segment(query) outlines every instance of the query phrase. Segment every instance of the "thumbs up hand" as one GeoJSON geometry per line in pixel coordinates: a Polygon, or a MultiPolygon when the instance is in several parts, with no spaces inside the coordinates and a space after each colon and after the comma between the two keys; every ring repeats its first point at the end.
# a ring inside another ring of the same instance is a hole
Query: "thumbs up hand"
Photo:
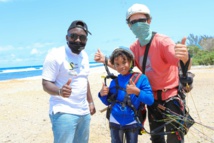
{"type": "Polygon", "coordinates": [[[175,45],[175,49],[174,47],[175,53],[175,57],[176,57],[181,60],[182,60],[184,64],[188,61],[189,56],[188,55],[188,51],[187,47],[185,43],[186,43],[186,39],[188,38],[184,37],[181,42],[181,43],[175,45]]]}
{"type": "Polygon", "coordinates": [[[131,80],[133,79],[130,79],[129,83],[126,87],[126,90],[127,94],[134,94],[138,96],[140,92],[140,89],[136,87],[135,83],[131,80]]]}
{"type": "Polygon", "coordinates": [[[61,90],[60,93],[61,96],[66,98],[70,97],[72,90],[70,86],[70,84],[72,80],[73,79],[69,79],[65,85],[63,85],[61,89],[59,90],[61,90]]]}
{"type": "Polygon", "coordinates": [[[100,95],[103,96],[107,96],[109,92],[109,88],[103,83],[102,88],[100,91],[100,95]]]}
{"type": "Polygon", "coordinates": [[[105,63],[103,62],[105,62],[105,58],[104,54],[99,50],[101,49],[98,49],[94,56],[94,60],[97,62],[105,63]]]}

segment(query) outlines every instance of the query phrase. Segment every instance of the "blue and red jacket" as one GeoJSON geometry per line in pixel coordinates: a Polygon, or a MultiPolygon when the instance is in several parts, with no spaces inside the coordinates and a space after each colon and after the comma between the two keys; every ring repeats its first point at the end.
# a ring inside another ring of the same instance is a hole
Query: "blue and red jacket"
{"type": "MultiPolygon", "coordinates": [[[[116,119],[119,124],[123,126],[128,124],[134,121],[135,119],[135,115],[133,110],[128,106],[122,106],[122,104],[126,95],[126,91],[125,90],[128,83],[129,85],[130,78],[132,77],[133,73],[129,73],[131,74],[123,75],[119,74],[117,78],[118,78],[118,82],[120,89],[116,88],[117,86],[115,79],[111,81],[109,89],[109,94],[105,96],[100,96],[100,92],[98,95],[100,99],[105,105],[109,105],[113,103],[109,101],[109,96],[114,95],[116,99],[116,101],[111,108],[111,116],[112,116],[116,119]]],[[[137,82],[135,83],[136,85],[140,90],[140,92],[138,96],[134,95],[135,94],[130,94],[130,99],[133,106],[138,110],[140,106],[141,103],[149,105],[152,105],[154,101],[154,99],[152,91],[148,78],[144,75],[142,74],[139,78],[137,82]]]]}

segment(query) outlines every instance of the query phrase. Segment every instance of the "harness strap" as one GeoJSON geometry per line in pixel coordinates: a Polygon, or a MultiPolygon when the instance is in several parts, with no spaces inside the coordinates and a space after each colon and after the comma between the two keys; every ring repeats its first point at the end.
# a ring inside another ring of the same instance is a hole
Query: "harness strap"
{"type": "MultiPolygon", "coordinates": [[[[130,106],[131,108],[132,106],[135,107],[132,105],[129,94],[126,93],[126,94],[122,103],[122,107],[125,107],[126,104],[130,106]]],[[[136,83],[141,75],[140,73],[133,73],[131,77],[132,81],[135,83],[136,83]]],[[[118,80],[117,78],[115,84],[116,82],[116,86],[120,87],[118,81],[118,80]]],[[[134,107],[134,111],[136,110],[134,107]]]]}
{"type": "Polygon", "coordinates": [[[164,102],[167,103],[171,101],[176,100],[180,103],[179,104],[178,106],[174,101],[174,105],[175,103],[176,107],[178,107],[178,108],[183,114],[185,113],[183,113],[185,109],[183,101],[179,95],[171,97],[169,99],[164,102]],[[179,106],[180,104],[180,108],[179,106]]]}
{"type": "Polygon", "coordinates": [[[144,51],[144,56],[142,66],[142,73],[145,74],[146,63],[149,49],[154,36],[156,33],[157,32],[152,32],[152,36],[149,42],[146,46],[145,53],[144,51]]]}
{"type": "Polygon", "coordinates": [[[138,80],[141,75],[140,73],[133,73],[132,77],[131,78],[134,83],[137,83],[138,80]]]}
{"type": "Polygon", "coordinates": [[[162,101],[162,90],[157,90],[157,97],[159,102],[162,101]]]}
{"type": "MultiPolygon", "coordinates": [[[[116,87],[115,85],[117,92],[117,94],[114,95],[114,99],[111,103],[111,107],[113,107],[113,106],[116,102],[119,103],[117,102],[121,103],[122,107],[125,107],[126,105],[130,107],[133,111],[135,116],[135,119],[141,128],[142,128],[142,123],[141,123],[139,118],[138,116],[138,112],[132,103],[130,97],[130,95],[126,93],[125,97],[124,98],[123,102],[119,102],[117,99],[116,101],[118,93],[118,90],[122,90],[125,91],[127,90],[119,86],[118,78],[115,79],[115,83],[116,87]]],[[[135,83],[137,83],[138,80],[141,75],[140,73],[133,73],[131,77],[132,81],[135,83]]],[[[111,113],[111,110],[110,111],[111,113]]]]}
{"type": "MultiPolygon", "coordinates": [[[[142,124],[138,116],[138,112],[132,103],[130,97],[130,95],[126,93],[123,103],[126,103],[123,105],[127,105],[134,111],[135,119],[139,125],[141,128],[142,126],[142,124]]],[[[138,80],[141,75],[140,73],[133,73],[133,74],[131,78],[134,83],[137,83],[138,80]]]]}
{"type": "Polygon", "coordinates": [[[110,79],[114,79],[118,77],[116,76],[112,73],[111,74],[108,68],[108,59],[105,55],[105,61],[104,66],[107,73],[107,75],[104,79],[104,84],[107,85],[106,80],[107,79],[112,78],[110,79]]]}
{"type": "Polygon", "coordinates": [[[184,66],[184,64],[180,59],[180,64],[183,76],[186,77],[187,77],[187,73],[190,62],[190,54],[188,54],[188,60],[184,66]]]}

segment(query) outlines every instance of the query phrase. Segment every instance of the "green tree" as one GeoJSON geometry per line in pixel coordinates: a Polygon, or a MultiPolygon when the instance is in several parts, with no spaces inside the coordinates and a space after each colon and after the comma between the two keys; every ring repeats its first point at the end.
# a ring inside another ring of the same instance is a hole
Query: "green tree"
{"type": "Polygon", "coordinates": [[[201,40],[199,44],[203,47],[204,50],[210,51],[214,50],[214,38],[204,38],[202,39],[201,40]]]}
{"type": "Polygon", "coordinates": [[[201,36],[196,36],[192,34],[190,34],[187,38],[188,42],[189,43],[187,43],[190,55],[192,58],[192,64],[195,65],[214,65],[214,37],[205,35],[201,36]]]}
{"type": "Polygon", "coordinates": [[[192,45],[191,45],[192,46],[188,46],[188,50],[190,54],[191,57],[194,57],[195,54],[196,56],[200,49],[196,46],[192,45]]]}

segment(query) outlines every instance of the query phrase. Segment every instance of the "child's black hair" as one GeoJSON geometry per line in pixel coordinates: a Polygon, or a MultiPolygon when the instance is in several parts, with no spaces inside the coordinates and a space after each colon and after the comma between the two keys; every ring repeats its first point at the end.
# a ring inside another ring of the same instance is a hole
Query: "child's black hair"
{"type": "Polygon", "coordinates": [[[118,48],[114,50],[110,57],[110,62],[113,66],[114,64],[114,59],[118,57],[119,56],[121,56],[125,61],[126,57],[128,61],[131,62],[132,62],[132,64],[131,68],[135,67],[134,66],[134,57],[133,53],[129,50],[127,48],[127,50],[123,48],[118,48]]]}

